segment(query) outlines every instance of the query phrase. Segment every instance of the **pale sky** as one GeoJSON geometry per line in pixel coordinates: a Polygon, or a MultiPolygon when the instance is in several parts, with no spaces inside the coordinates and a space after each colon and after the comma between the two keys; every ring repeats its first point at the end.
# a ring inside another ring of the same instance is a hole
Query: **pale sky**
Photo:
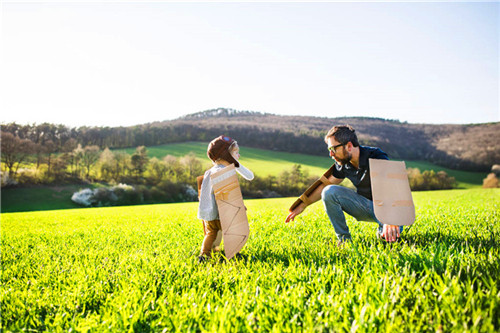
{"type": "Polygon", "coordinates": [[[125,126],[172,119],[191,113],[222,107],[286,115],[378,117],[416,123],[476,123],[500,121],[499,100],[499,3],[434,2],[428,3],[371,2],[367,3],[325,2],[176,3],[168,2],[46,2],[0,1],[0,100],[1,122],[34,123],[48,122],[72,126],[125,126]]]}

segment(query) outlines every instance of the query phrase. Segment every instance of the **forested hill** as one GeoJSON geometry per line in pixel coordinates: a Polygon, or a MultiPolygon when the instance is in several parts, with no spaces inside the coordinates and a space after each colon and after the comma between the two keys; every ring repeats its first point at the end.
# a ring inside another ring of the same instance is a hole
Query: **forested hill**
{"type": "Polygon", "coordinates": [[[327,152],[323,138],[328,129],[337,124],[349,124],[354,127],[362,144],[381,147],[392,159],[423,160],[451,168],[474,171],[489,171],[492,165],[500,163],[500,122],[482,124],[448,125],[411,124],[404,122],[374,118],[358,117],[326,118],[318,117],[284,116],[247,111],[237,111],[229,109],[215,109],[193,114],[170,121],[157,122],[128,127],[90,127],[70,128],[60,125],[43,124],[39,125],[24,125],[8,124],[2,125],[2,131],[15,133],[21,138],[26,138],[36,143],[49,142],[59,150],[69,149],[79,142],[82,146],[93,145],[112,148],[134,147],[142,145],[149,146],[175,142],[198,141],[208,142],[213,138],[221,134],[232,136],[243,146],[324,156],[327,152]]]}
{"type": "Polygon", "coordinates": [[[151,124],[152,126],[169,124],[180,127],[200,128],[209,133],[207,140],[222,132],[235,136],[243,145],[267,149],[318,155],[327,154],[323,137],[332,126],[338,124],[348,124],[354,127],[362,144],[380,147],[393,158],[412,160],[424,160],[455,169],[489,171],[492,165],[500,163],[500,123],[457,125],[444,125],[412,124],[378,118],[353,117],[330,118],[295,116],[283,116],[246,111],[236,111],[224,109],[218,109],[193,114],[170,122],[151,124]]]}

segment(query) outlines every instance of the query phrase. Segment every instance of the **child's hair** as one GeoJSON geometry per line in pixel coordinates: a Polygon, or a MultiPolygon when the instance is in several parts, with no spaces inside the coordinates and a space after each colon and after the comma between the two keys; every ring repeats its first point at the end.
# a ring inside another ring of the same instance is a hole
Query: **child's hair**
{"type": "Polygon", "coordinates": [[[231,164],[231,163],[238,167],[239,167],[238,161],[231,155],[231,151],[237,143],[235,140],[227,136],[221,135],[210,142],[208,146],[207,153],[208,157],[214,162],[220,159],[224,160],[231,164]]]}

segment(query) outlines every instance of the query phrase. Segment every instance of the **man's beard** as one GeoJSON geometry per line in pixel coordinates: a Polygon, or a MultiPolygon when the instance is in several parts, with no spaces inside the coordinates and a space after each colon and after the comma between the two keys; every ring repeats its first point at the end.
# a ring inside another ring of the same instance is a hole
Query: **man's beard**
{"type": "Polygon", "coordinates": [[[342,165],[342,166],[345,165],[350,162],[352,158],[352,154],[350,153],[348,153],[347,156],[341,159],[335,159],[338,163],[342,165]]]}

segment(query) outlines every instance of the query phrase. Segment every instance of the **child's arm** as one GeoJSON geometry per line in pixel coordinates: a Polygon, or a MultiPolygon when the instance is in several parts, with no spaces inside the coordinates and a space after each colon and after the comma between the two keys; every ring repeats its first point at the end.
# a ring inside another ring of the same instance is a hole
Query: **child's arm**
{"type": "Polygon", "coordinates": [[[198,218],[206,221],[210,221],[214,220],[218,218],[218,213],[214,195],[212,190],[212,186],[210,176],[210,171],[207,171],[204,176],[200,193],[198,214],[198,218]]]}
{"type": "Polygon", "coordinates": [[[250,181],[254,179],[254,175],[253,172],[242,165],[240,161],[239,163],[239,167],[236,168],[236,171],[244,178],[250,181]]]}

